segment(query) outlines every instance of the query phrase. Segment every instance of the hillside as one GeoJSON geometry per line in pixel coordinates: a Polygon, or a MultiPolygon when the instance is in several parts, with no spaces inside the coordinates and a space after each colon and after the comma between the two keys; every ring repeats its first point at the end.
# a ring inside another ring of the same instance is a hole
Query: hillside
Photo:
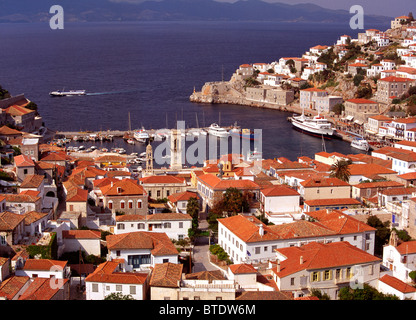
{"type": "MultiPolygon", "coordinates": [[[[291,5],[280,3],[268,3],[258,0],[241,0],[234,3],[217,2],[213,0],[175,0],[147,1],[137,4],[107,0],[63,0],[58,2],[64,9],[66,21],[190,21],[194,20],[201,21],[265,21],[288,22],[350,23],[351,14],[345,10],[329,10],[313,4],[303,4],[291,5]]],[[[55,0],[43,0],[39,1],[27,0],[0,0],[0,22],[44,22],[50,18],[49,9],[52,5],[57,4],[55,0]]],[[[367,15],[365,23],[372,24],[383,23],[391,18],[367,15]]]]}

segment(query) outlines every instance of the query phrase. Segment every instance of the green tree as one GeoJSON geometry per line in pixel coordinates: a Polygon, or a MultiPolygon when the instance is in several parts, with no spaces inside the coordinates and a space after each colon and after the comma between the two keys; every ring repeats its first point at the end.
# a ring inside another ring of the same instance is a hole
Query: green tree
{"type": "Polygon", "coordinates": [[[339,299],[342,300],[399,300],[398,296],[388,294],[384,294],[378,291],[373,287],[367,284],[363,284],[363,287],[354,289],[350,287],[343,287],[339,292],[339,299]]]}
{"type": "Polygon", "coordinates": [[[370,216],[367,220],[367,224],[372,227],[376,229],[375,238],[375,249],[374,251],[375,255],[381,256],[383,252],[383,247],[388,241],[390,237],[391,232],[390,229],[390,223],[391,222],[387,221],[383,223],[377,216],[370,216]]]}
{"type": "Polygon", "coordinates": [[[240,212],[247,212],[249,208],[249,205],[247,197],[243,195],[241,191],[236,188],[228,188],[225,192],[222,199],[219,204],[222,208],[222,212],[227,212],[228,215],[234,215],[240,212]]]}
{"type": "Polygon", "coordinates": [[[320,300],[330,300],[330,298],[328,294],[324,293],[322,293],[322,291],[318,289],[312,289],[311,292],[311,296],[315,296],[316,297],[320,300]]]}
{"type": "Polygon", "coordinates": [[[112,293],[108,295],[103,299],[105,300],[136,300],[130,295],[124,295],[120,292],[115,292],[117,293],[112,293]]]}
{"type": "Polygon", "coordinates": [[[334,177],[346,182],[348,182],[351,174],[349,168],[352,162],[350,159],[346,160],[342,159],[340,159],[330,167],[330,177],[334,177]]]}
{"type": "Polygon", "coordinates": [[[339,103],[334,106],[332,111],[336,114],[339,115],[343,114],[342,113],[345,109],[345,108],[344,104],[340,103],[339,103]]]}
{"type": "Polygon", "coordinates": [[[365,77],[361,74],[358,73],[354,76],[353,81],[354,85],[357,87],[359,86],[361,82],[364,78],[365,77]]]}

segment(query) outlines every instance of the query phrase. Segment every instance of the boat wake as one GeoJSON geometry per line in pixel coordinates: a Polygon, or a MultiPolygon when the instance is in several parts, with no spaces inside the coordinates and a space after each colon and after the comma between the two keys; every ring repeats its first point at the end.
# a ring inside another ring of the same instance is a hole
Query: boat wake
{"type": "Polygon", "coordinates": [[[132,90],[124,90],[118,91],[102,92],[91,93],[87,93],[84,95],[90,96],[103,95],[116,94],[125,93],[129,93],[137,91],[136,89],[132,90]]]}

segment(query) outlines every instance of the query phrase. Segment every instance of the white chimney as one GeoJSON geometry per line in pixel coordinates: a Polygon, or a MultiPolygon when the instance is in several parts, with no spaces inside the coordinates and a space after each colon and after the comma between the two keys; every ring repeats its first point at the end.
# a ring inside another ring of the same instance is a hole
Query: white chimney
{"type": "Polygon", "coordinates": [[[264,234],[264,229],[263,224],[260,224],[259,227],[259,232],[260,236],[263,236],[264,234]]]}
{"type": "Polygon", "coordinates": [[[278,260],[277,263],[277,272],[280,272],[281,268],[280,270],[280,260],[278,260]]]}
{"type": "Polygon", "coordinates": [[[303,256],[300,256],[300,264],[303,264],[303,256]]]}

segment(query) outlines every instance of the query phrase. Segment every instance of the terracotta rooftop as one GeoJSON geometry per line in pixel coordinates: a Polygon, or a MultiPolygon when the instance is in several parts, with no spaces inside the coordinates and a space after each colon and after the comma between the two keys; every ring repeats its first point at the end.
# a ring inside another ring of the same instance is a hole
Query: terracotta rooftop
{"type": "Polygon", "coordinates": [[[128,272],[120,272],[116,271],[120,263],[120,260],[114,260],[110,261],[107,261],[101,264],[96,268],[94,272],[88,275],[85,280],[87,282],[112,283],[123,284],[144,284],[148,276],[148,273],[128,272]]]}
{"type": "Polygon", "coordinates": [[[326,244],[314,242],[308,244],[300,247],[292,247],[277,249],[276,251],[280,254],[286,257],[286,259],[280,262],[280,272],[275,268],[271,269],[278,277],[282,278],[303,270],[314,270],[356,265],[370,263],[380,262],[382,260],[354,246],[347,242],[343,241],[344,242],[335,242],[326,244]],[[300,262],[301,256],[303,260],[301,264],[300,262]]]}
{"type": "Polygon", "coordinates": [[[108,250],[131,249],[150,249],[152,256],[169,255],[177,255],[178,252],[166,233],[150,232],[133,232],[116,235],[110,235],[106,237],[108,250]]]}
{"type": "Polygon", "coordinates": [[[162,264],[156,264],[152,272],[150,280],[149,285],[155,287],[162,287],[175,288],[179,287],[182,278],[182,274],[183,264],[164,263],[162,264]]]}
{"type": "Polygon", "coordinates": [[[416,292],[416,288],[404,282],[399,279],[387,274],[385,274],[378,280],[382,282],[383,282],[393,288],[400,292],[405,293],[412,293],[416,292]]]}

